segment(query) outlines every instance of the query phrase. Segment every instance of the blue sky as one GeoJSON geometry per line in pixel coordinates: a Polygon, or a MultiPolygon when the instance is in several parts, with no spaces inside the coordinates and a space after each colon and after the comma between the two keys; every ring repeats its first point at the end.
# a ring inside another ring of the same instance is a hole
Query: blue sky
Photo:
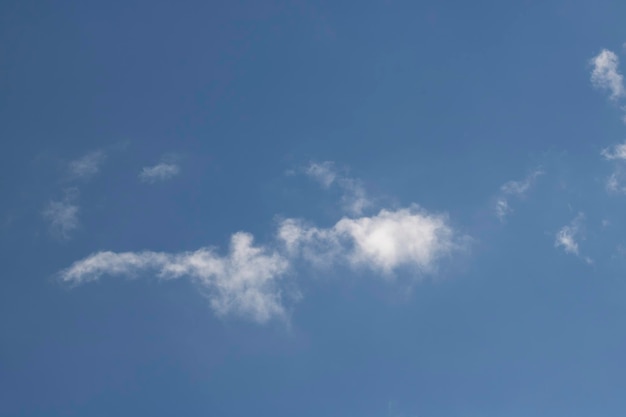
{"type": "Polygon", "coordinates": [[[615,1],[475,1],[258,2],[70,1],[53,3],[4,0],[0,5],[0,192],[0,416],[133,416],[526,417],[623,416],[626,333],[626,222],[626,92],[623,77],[626,54],[626,3],[615,1]]]}

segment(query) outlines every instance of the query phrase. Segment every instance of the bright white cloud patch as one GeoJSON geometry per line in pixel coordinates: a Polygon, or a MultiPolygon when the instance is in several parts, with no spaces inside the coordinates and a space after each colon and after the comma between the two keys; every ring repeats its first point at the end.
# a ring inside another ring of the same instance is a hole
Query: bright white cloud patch
{"type": "Polygon", "coordinates": [[[615,53],[604,48],[598,55],[591,60],[593,67],[591,77],[591,81],[594,86],[599,89],[608,90],[610,93],[610,97],[613,101],[624,96],[625,91],[623,83],[623,77],[619,72],[618,68],[619,64],[619,59],[615,53]]]}
{"type": "Polygon", "coordinates": [[[290,254],[301,256],[318,266],[329,267],[337,263],[346,263],[353,267],[365,267],[388,275],[400,267],[411,267],[419,273],[428,273],[433,272],[442,258],[465,246],[465,241],[457,235],[449,225],[445,216],[429,214],[415,207],[395,211],[381,210],[376,216],[355,218],[343,218],[331,228],[320,228],[306,225],[303,221],[288,219],[281,224],[278,234],[290,254]]]}
{"type": "Polygon", "coordinates": [[[144,167],[140,173],[139,177],[142,182],[153,183],[160,181],[164,181],[172,178],[180,173],[180,168],[177,164],[171,163],[165,163],[163,162],[151,167],[144,167]]]}
{"type": "Polygon", "coordinates": [[[50,230],[55,237],[62,239],[69,239],[72,232],[78,228],[79,224],[78,216],[79,208],[75,203],[77,192],[77,190],[73,189],[67,191],[65,198],[61,200],[54,200],[49,202],[44,209],[42,213],[43,217],[50,223],[50,230]]]}
{"type": "MultiPolygon", "coordinates": [[[[583,213],[579,213],[568,225],[564,226],[556,233],[555,240],[555,247],[563,249],[566,253],[580,256],[579,243],[584,237],[583,224],[585,217],[583,213]]],[[[582,258],[588,263],[592,263],[591,259],[587,257],[582,258]]]]}
{"type": "Polygon", "coordinates": [[[106,158],[106,154],[102,150],[98,150],[89,153],[69,163],[69,169],[70,175],[74,178],[88,180],[98,173],[102,164],[106,158]]]}
{"type": "Polygon", "coordinates": [[[262,247],[253,246],[253,237],[249,234],[240,232],[232,235],[230,251],[226,256],[220,256],[211,248],[202,248],[192,252],[184,252],[174,254],[148,251],[119,253],[111,252],[99,252],[75,263],[68,268],[60,272],[60,278],[66,283],[79,284],[96,280],[105,275],[133,277],[141,274],[152,273],[162,279],[190,278],[208,290],[210,303],[217,315],[235,315],[250,318],[260,323],[264,323],[273,318],[285,317],[286,311],[282,301],[282,293],[277,281],[284,276],[289,266],[289,261],[279,254],[262,247]]]}
{"type": "Polygon", "coordinates": [[[320,183],[324,188],[328,188],[332,185],[336,185],[343,191],[342,200],[342,205],[345,211],[353,215],[361,215],[365,209],[372,206],[372,202],[368,197],[362,184],[360,181],[340,174],[335,168],[334,163],[326,161],[320,163],[314,162],[310,163],[304,170],[307,175],[320,183]]]}
{"type": "Polygon", "coordinates": [[[497,197],[495,205],[495,211],[497,216],[501,221],[505,220],[506,216],[513,212],[513,210],[510,205],[509,200],[511,197],[520,198],[524,198],[528,192],[535,183],[538,177],[545,173],[540,169],[534,169],[527,177],[520,181],[510,181],[502,185],[500,189],[500,195],[497,197]]]}

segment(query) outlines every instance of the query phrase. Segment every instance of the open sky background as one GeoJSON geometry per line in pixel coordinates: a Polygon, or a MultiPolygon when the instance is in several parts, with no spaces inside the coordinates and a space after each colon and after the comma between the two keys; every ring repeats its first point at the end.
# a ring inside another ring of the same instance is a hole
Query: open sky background
{"type": "Polygon", "coordinates": [[[626,1],[251,1],[3,1],[0,7],[0,416],[545,417],[623,417],[626,412],[626,125],[626,91],[619,59],[626,60],[626,1]]]}

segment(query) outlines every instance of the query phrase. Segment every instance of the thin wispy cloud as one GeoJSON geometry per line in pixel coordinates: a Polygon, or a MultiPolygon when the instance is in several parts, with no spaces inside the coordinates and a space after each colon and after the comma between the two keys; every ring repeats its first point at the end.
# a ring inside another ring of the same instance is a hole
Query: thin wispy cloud
{"type": "Polygon", "coordinates": [[[70,238],[72,233],[79,227],[79,222],[78,215],[80,210],[78,205],[75,203],[78,193],[77,189],[71,189],[66,191],[66,195],[63,199],[50,201],[45,207],[42,212],[43,217],[49,224],[50,232],[56,237],[60,239],[66,240],[70,238]]]}
{"type": "Polygon", "coordinates": [[[100,149],[89,153],[77,159],[70,162],[68,168],[71,178],[77,179],[88,180],[98,173],[102,164],[106,158],[106,153],[100,149]]]}
{"type": "Polygon", "coordinates": [[[612,147],[606,148],[602,150],[601,154],[605,159],[610,160],[626,160],[626,141],[625,143],[619,144],[612,147]]]}
{"type": "Polygon", "coordinates": [[[372,206],[373,202],[369,199],[361,181],[341,174],[335,167],[335,163],[328,161],[322,162],[312,162],[303,170],[307,175],[318,182],[325,188],[330,188],[333,184],[340,188],[342,192],[342,206],[347,213],[354,215],[361,215],[367,208],[372,206]]]}
{"type": "Polygon", "coordinates": [[[323,187],[328,188],[334,183],[337,178],[337,174],[333,163],[329,161],[318,163],[312,162],[306,167],[305,172],[308,176],[318,181],[323,187]]]}
{"type": "Polygon", "coordinates": [[[574,255],[582,258],[588,263],[592,263],[592,260],[588,257],[581,256],[579,246],[580,241],[584,240],[584,223],[585,217],[584,213],[579,213],[569,224],[562,227],[556,234],[554,243],[555,247],[563,249],[565,253],[574,255]]]}
{"type": "Polygon", "coordinates": [[[591,60],[593,68],[591,75],[591,81],[594,87],[603,90],[607,90],[610,94],[610,100],[616,100],[624,96],[625,92],[622,75],[619,71],[619,59],[615,53],[604,48],[600,53],[591,60]]]}
{"type": "Polygon", "coordinates": [[[139,174],[139,178],[142,182],[149,183],[154,183],[168,180],[176,176],[180,173],[180,168],[178,164],[162,162],[158,164],[150,167],[144,167],[139,174]]]}
{"type": "Polygon", "coordinates": [[[509,202],[512,197],[518,199],[524,198],[529,191],[536,182],[538,177],[544,174],[543,170],[537,168],[528,174],[527,177],[519,181],[510,181],[502,185],[500,189],[500,193],[495,202],[495,213],[502,223],[510,213],[514,212],[509,202]]]}
{"type": "Polygon", "coordinates": [[[260,323],[264,323],[273,318],[286,318],[286,311],[283,302],[283,292],[279,286],[279,281],[288,270],[289,262],[281,255],[266,248],[253,245],[253,236],[247,233],[240,232],[233,235],[231,239],[230,251],[225,255],[218,255],[213,248],[203,248],[190,252],[173,253],[153,252],[149,251],[117,253],[107,251],[95,253],[60,272],[59,276],[64,282],[75,285],[97,280],[104,275],[129,277],[150,274],[160,279],[172,279],[187,278],[199,284],[208,294],[211,307],[219,316],[232,315],[248,318],[260,323]]]}
{"type": "Polygon", "coordinates": [[[417,279],[436,273],[441,262],[468,247],[469,239],[453,229],[446,215],[431,213],[414,205],[409,207],[395,210],[381,209],[377,214],[370,216],[345,217],[329,228],[320,228],[301,219],[285,219],[280,222],[274,238],[263,245],[253,245],[253,235],[240,231],[232,236],[229,253],[221,255],[213,248],[201,248],[192,252],[170,253],[148,251],[119,253],[108,251],[98,252],[78,261],[58,274],[63,282],[76,285],[97,280],[104,276],[121,276],[130,277],[152,275],[160,279],[187,278],[197,283],[207,292],[212,307],[219,316],[233,315],[264,323],[273,319],[288,319],[288,302],[296,302],[299,295],[288,278],[340,266],[356,270],[366,269],[388,278],[403,269],[417,279]]]}
{"type": "Polygon", "coordinates": [[[626,160],[626,141],[625,143],[619,144],[606,148],[601,151],[601,155],[607,160],[614,163],[613,171],[606,181],[606,188],[607,192],[615,194],[616,193],[626,193],[626,185],[624,185],[625,179],[625,174],[624,172],[626,160]]]}

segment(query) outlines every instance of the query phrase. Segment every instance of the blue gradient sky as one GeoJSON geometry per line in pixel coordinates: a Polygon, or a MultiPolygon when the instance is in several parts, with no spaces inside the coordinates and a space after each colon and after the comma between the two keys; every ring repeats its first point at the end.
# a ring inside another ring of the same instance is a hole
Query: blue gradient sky
{"type": "Polygon", "coordinates": [[[618,1],[422,1],[231,1],[227,2],[67,1],[54,3],[6,0],[0,3],[0,139],[0,416],[73,416],[550,417],[621,417],[625,414],[626,233],[626,173],[624,61],[626,3],[618,1]]]}

